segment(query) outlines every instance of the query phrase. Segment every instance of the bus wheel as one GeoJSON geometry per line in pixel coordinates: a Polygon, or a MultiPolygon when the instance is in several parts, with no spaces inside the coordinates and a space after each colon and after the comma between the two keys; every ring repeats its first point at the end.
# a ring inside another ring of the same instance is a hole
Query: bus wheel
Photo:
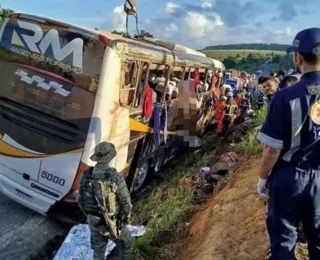
{"type": "Polygon", "coordinates": [[[148,160],[146,160],[141,163],[136,170],[134,178],[132,182],[131,191],[133,193],[135,193],[139,191],[145,184],[146,183],[149,171],[149,165],[150,165],[148,160]]]}
{"type": "Polygon", "coordinates": [[[161,149],[157,154],[154,162],[154,168],[153,170],[154,174],[158,174],[161,170],[163,166],[165,161],[166,155],[165,149],[161,149]]]}

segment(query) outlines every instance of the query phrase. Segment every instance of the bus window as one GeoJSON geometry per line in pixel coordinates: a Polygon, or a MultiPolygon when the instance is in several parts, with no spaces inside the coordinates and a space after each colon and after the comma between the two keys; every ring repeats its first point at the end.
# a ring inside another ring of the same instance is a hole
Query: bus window
{"type": "MultiPolygon", "coordinates": [[[[170,71],[168,66],[166,66],[164,70],[152,70],[150,71],[149,82],[150,87],[153,89],[157,96],[156,100],[158,101],[156,102],[161,102],[165,96],[166,94],[169,81],[168,82],[169,77],[169,73],[170,71]]],[[[154,66],[153,64],[152,67],[154,66]]]]}
{"type": "Polygon", "coordinates": [[[132,106],[134,101],[134,96],[137,84],[137,80],[138,76],[139,68],[136,62],[125,62],[122,69],[122,86],[120,90],[120,104],[128,106],[132,106]]]}
{"type": "Polygon", "coordinates": [[[183,73],[182,75],[182,71],[175,71],[171,73],[170,79],[168,85],[167,96],[169,101],[178,98],[179,90],[179,84],[181,80],[183,73]]]}
{"type": "Polygon", "coordinates": [[[147,81],[149,73],[149,63],[146,62],[142,64],[138,79],[138,86],[135,91],[135,97],[134,108],[138,108],[138,107],[142,106],[143,98],[142,99],[144,92],[145,94],[145,86],[148,82],[147,81]]]}
{"type": "Polygon", "coordinates": [[[162,95],[162,100],[166,100],[166,96],[168,91],[169,85],[168,87],[169,81],[170,71],[170,67],[168,66],[167,65],[164,71],[163,69],[162,76],[165,79],[163,92],[162,95]]]}
{"type": "Polygon", "coordinates": [[[123,63],[122,74],[122,86],[120,90],[120,104],[131,107],[136,109],[141,108],[142,110],[142,106],[144,91],[144,87],[147,82],[146,81],[149,74],[149,67],[150,69],[149,63],[140,61],[127,61],[123,63]]]}
{"type": "Polygon", "coordinates": [[[189,68],[185,70],[184,79],[184,81],[190,80],[192,78],[191,75],[192,77],[191,68],[189,68]]]}

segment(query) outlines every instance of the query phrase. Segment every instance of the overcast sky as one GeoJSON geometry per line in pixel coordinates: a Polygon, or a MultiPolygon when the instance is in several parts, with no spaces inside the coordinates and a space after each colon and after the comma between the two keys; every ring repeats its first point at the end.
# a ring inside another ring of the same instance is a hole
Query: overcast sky
{"type": "MultiPolygon", "coordinates": [[[[136,0],[140,22],[139,28],[150,32],[158,38],[170,40],[188,46],[199,49],[209,45],[239,43],[279,43],[290,44],[297,31],[310,27],[320,27],[320,20],[319,16],[320,0],[209,0],[174,0],[170,1],[160,0],[136,0]]],[[[125,16],[123,10],[124,0],[0,0],[2,7],[53,18],[75,24],[90,27],[96,27],[106,30],[125,30],[125,16]]],[[[130,18],[130,31],[134,33],[134,19],[130,18]]]]}

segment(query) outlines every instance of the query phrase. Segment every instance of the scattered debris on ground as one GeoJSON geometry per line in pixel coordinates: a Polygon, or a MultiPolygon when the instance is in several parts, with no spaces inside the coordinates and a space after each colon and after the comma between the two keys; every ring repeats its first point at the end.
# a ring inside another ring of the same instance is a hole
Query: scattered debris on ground
{"type": "MultiPolygon", "coordinates": [[[[218,194],[211,199],[191,218],[187,238],[178,246],[180,249],[179,259],[184,260],[198,260],[203,259],[226,260],[260,260],[266,258],[268,247],[268,238],[265,226],[266,208],[266,201],[258,197],[256,190],[256,186],[258,170],[261,160],[259,155],[242,164],[234,175],[230,176],[228,183],[218,194]]],[[[298,260],[307,260],[306,245],[300,243],[297,249],[297,256],[298,260]]]]}
{"type": "Polygon", "coordinates": [[[196,173],[192,174],[188,174],[182,177],[179,183],[180,188],[185,189],[195,189],[195,201],[199,204],[203,203],[206,200],[214,193],[216,188],[223,182],[226,182],[226,177],[231,174],[233,170],[236,165],[236,162],[241,158],[238,154],[233,152],[229,152],[222,155],[220,157],[211,167],[203,167],[196,173]]]}

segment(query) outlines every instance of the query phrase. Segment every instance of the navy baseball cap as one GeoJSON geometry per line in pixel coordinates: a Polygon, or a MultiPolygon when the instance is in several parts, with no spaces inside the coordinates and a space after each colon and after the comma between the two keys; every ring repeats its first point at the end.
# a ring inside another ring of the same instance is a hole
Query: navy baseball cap
{"type": "Polygon", "coordinates": [[[305,53],[309,53],[320,54],[320,28],[310,28],[299,32],[296,36],[293,41],[293,45],[288,48],[287,48],[286,52],[289,53],[294,52],[305,53]]]}

